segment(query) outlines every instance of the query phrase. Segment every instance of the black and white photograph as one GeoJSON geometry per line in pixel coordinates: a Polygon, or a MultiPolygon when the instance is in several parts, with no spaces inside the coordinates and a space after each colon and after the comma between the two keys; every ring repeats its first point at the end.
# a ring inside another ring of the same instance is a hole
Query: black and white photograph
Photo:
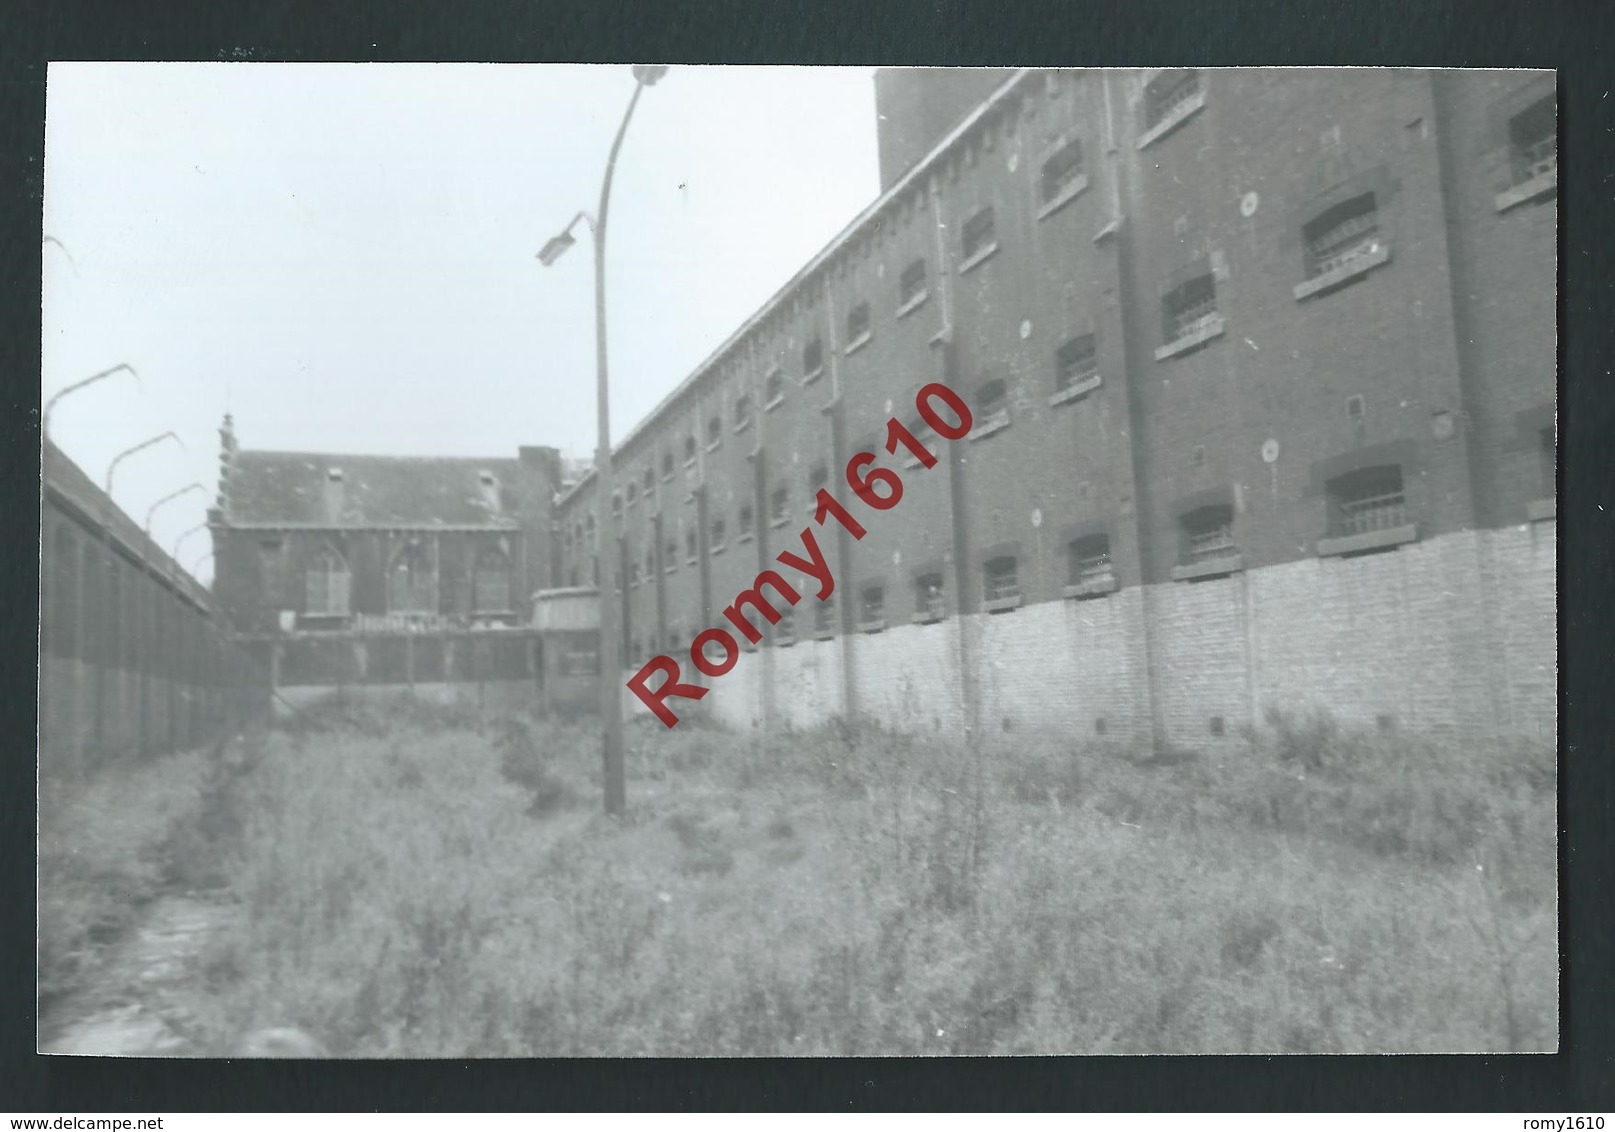
{"type": "Polygon", "coordinates": [[[51,62],[44,128],[38,786],[38,1052],[61,1057],[382,1059],[996,1057],[1034,1055],[1553,1053],[1560,1049],[1558,534],[1558,86],[1548,69],[1080,68],[260,62],[51,62]]]}

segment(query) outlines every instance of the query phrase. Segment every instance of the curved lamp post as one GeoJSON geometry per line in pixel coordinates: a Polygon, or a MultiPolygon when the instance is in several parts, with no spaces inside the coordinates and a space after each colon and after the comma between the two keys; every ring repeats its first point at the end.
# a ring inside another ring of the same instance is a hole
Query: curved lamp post
{"type": "Polygon", "coordinates": [[[80,380],[66,387],[55,394],[46,402],[42,415],[42,433],[48,435],[50,415],[53,409],[62,398],[87,386],[122,371],[126,371],[135,378],[138,386],[140,380],[137,371],[128,363],[119,364],[80,380]]]}
{"type": "Polygon", "coordinates": [[[183,449],[185,446],[176,433],[171,430],[148,439],[117,454],[110,463],[106,473],[104,489],[110,500],[116,470],[124,460],[165,440],[171,439],[183,449]]]}
{"type": "Polygon", "coordinates": [[[605,286],[605,251],[610,194],[616,162],[632,115],[642,92],[660,80],[669,69],[665,66],[636,66],[632,69],[636,85],[610,149],[595,215],[580,210],[562,231],[547,241],[536,257],[548,267],[576,242],[570,231],[580,219],[589,219],[594,238],[596,341],[597,352],[596,555],[599,562],[601,709],[603,724],[604,804],[608,814],[622,814],[626,808],[626,797],[622,692],[617,682],[621,669],[619,633],[615,593],[619,563],[617,553],[606,553],[614,482],[610,444],[605,286]]]}
{"type": "Polygon", "coordinates": [[[214,557],[214,551],[209,549],[196,559],[189,571],[192,577],[195,578],[197,569],[207,560],[214,557]]]}
{"type": "Polygon", "coordinates": [[[152,521],[155,512],[164,505],[193,491],[199,491],[206,492],[206,488],[199,482],[194,481],[184,487],[172,492],[153,503],[146,513],[143,531],[150,537],[152,521]]]}

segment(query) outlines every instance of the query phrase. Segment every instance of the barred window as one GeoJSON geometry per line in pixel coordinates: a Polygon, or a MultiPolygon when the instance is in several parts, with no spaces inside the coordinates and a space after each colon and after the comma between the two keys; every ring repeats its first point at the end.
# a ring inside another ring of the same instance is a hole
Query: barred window
{"type": "Polygon", "coordinates": [[[984,568],[984,585],[983,594],[986,601],[990,603],[1014,601],[1020,597],[1018,578],[1018,559],[1011,554],[993,558],[987,561],[984,568]]]}
{"type": "Polygon", "coordinates": [[[742,392],[736,396],[734,408],[735,426],[740,427],[747,423],[751,415],[751,399],[748,393],[742,392]]]}
{"type": "Polygon", "coordinates": [[[1332,533],[1338,536],[1358,535],[1403,526],[1408,522],[1401,466],[1391,465],[1358,470],[1339,477],[1329,483],[1329,494],[1332,505],[1332,533]]]}
{"type": "Polygon", "coordinates": [[[819,601],[815,609],[815,632],[819,634],[833,634],[836,629],[835,600],[833,596],[819,601]]]}
{"type": "Polygon", "coordinates": [[[923,620],[941,620],[946,614],[944,583],[943,575],[939,572],[928,572],[916,576],[914,582],[915,613],[917,618],[923,620]]]}
{"type": "Polygon", "coordinates": [[[968,261],[979,255],[984,254],[996,244],[994,210],[989,206],[978,211],[965,221],[962,232],[961,242],[963,258],[968,261]]]}
{"type": "Polygon", "coordinates": [[[722,420],[720,415],[714,414],[708,419],[706,431],[708,448],[716,447],[722,440],[722,420]]]}
{"type": "Polygon", "coordinates": [[[694,434],[686,436],[684,443],[684,457],[686,465],[693,464],[697,457],[698,442],[694,434]]]}
{"type": "Polygon", "coordinates": [[[668,539],[665,544],[664,573],[671,574],[675,572],[677,567],[678,551],[676,539],[668,539]]]}
{"type": "Polygon", "coordinates": [[[1376,195],[1370,191],[1329,208],[1303,227],[1306,246],[1307,276],[1313,278],[1331,272],[1378,250],[1380,243],[1376,195]]]}
{"type": "Polygon", "coordinates": [[[884,620],[884,587],[880,585],[866,586],[861,592],[859,612],[861,625],[870,625],[884,620]]]}
{"type": "Polygon", "coordinates": [[[662,475],[666,478],[671,478],[674,473],[675,467],[675,456],[670,452],[666,452],[662,459],[662,475]]]}
{"type": "Polygon", "coordinates": [[[686,558],[688,564],[695,564],[698,560],[698,535],[693,529],[685,533],[686,558]]]}
{"type": "Polygon", "coordinates": [[[860,301],[853,306],[847,315],[847,331],[849,347],[856,345],[871,334],[871,313],[869,303],[865,301],[860,301]]]}
{"type": "Polygon", "coordinates": [[[804,380],[808,380],[820,373],[823,367],[823,350],[822,339],[816,336],[805,344],[803,351],[803,368],[804,380]]]}
{"type": "Polygon", "coordinates": [[[1145,118],[1146,130],[1155,128],[1170,117],[1176,111],[1200,92],[1200,76],[1198,70],[1169,70],[1157,75],[1145,88],[1145,118]]]}
{"type": "Polygon", "coordinates": [[[994,379],[980,386],[975,396],[973,437],[985,436],[1009,423],[1009,408],[1006,383],[1002,380],[994,379]]]}
{"type": "Polygon", "coordinates": [[[726,545],[726,523],[724,517],[718,517],[712,520],[711,529],[711,540],[710,549],[715,553],[724,549],[726,545]]]}
{"type": "Polygon", "coordinates": [[[786,608],[780,612],[779,620],[773,624],[771,631],[775,645],[782,648],[790,647],[796,643],[796,636],[794,618],[794,609],[786,608]]]}
{"type": "Polygon", "coordinates": [[[1239,549],[1234,539],[1232,505],[1219,504],[1200,508],[1185,515],[1179,520],[1182,539],[1182,559],[1185,564],[1196,564],[1239,555],[1239,549]]]}
{"type": "Polygon", "coordinates": [[[899,281],[899,311],[907,310],[917,305],[927,297],[927,271],[925,259],[921,258],[913,261],[902,272],[899,281]]]}
{"type": "Polygon", "coordinates": [[[509,557],[499,546],[484,547],[478,556],[475,565],[473,602],[474,612],[507,612],[511,610],[511,563],[509,557]]]}
{"type": "Polygon", "coordinates": [[[319,550],[305,576],[306,590],[306,610],[309,614],[346,616],[349,610],[350,575],[345,561],[333,548],[326,546],[319,550]]]}
{"type": "Polygon", "coordinates": [[[1110,539],[1108,533],[1098,533],[1073,540],[1069,545],[1069,585],[1080,586],[1110,581],[1114,578],[1110,546],[1110,539]]]}
{"type": "Polygon", "coordinates": [[[787,487],[782,486],[775,489],[771,498],[771,521],[773,525],[781,525],[787,520],[789,507],[789,491],[787,487]]]}
{"type": "Polygon", "coordinates": [[[740,507],[738,515],[738,538],[745,538],[752,535],[754,526],[754,513],[752,505],[746,503],[740,507]]]}
{"type": "Polygon", "coordinates": [[[1510,120],[1509,133],[1515,184],[1522,183],[1557,171],[1557,129],[1555,96],[1550,94],[1510,120]]]}
{"type": "Polygon", "coordinates": [[[1214,279],[1208,268],[1204,273],[1187,280],[1167,293],[1163,300],[1163,340],[1171,343],[1190,336],[1214,324],[1218,318],[1214,279]]]}
{"type": "Polygon", "coordinates": [[[1042,167],[1040,184],[1042,204],[1051,204],[1070,192],[1084,174],[1083,150],[1079,140],[1073,139],[1062,146],[1045,160],[1042,167]]]}
{"type": "Polygon", "coordinates": [[[765,379],[765,407],[772,406],[783,398],[784,384],[783,376],[777,369],[769,372],[765,379]]]}
{"type": "Polygon", "coordinates": [[[1058,348],[1055,355],[1056,391],[1063,391],[1097,374],[1097,358],[1095,334],[1089,333],[1072,338],[1058,348]]]}

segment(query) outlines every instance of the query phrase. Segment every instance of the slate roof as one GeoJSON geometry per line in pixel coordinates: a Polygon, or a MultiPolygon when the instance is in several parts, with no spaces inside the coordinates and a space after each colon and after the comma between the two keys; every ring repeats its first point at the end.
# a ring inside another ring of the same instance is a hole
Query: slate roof
{"type": "Polygon", "coordinates": [[[508,458],[399,457],[367,455],[236,450],[227,479],[226,524],[277,524],[323,526],[483,526],[507,529],[515,526],[517,459],[508,458]],[[327,490],[333,468],[341,470],[340,509],[335,516],[327,513],[327,490]],[[484,471],[492,474],[497,482],[491,490],[481,482],[484,471]]]}

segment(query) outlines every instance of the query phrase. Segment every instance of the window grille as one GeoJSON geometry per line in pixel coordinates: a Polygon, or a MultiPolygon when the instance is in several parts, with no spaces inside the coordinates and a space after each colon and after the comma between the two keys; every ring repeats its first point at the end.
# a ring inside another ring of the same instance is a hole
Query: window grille
{"type": "Polygon", "coordinates": [[[1114,577],[1108,534],[1096,534],[1074,540],[1070,545],[1070,585],[1084,585],[1109,581],[1114,577]]]}
{"type": "Polygon", "coordinates": [[[860,595],[860,620],[865,623],[877,622],[884,619],[884,587],[876,585],[864,588],[860,595]]]}
{"type": "Polygon", "coordinates": [[[1041,178],[1041,199],[1044,204],[1052,203],[1068,192],[1084,173],[1083,154],[1080,141],[1072,139],[1043,162],[1041,178]]]}
{"type": "Polygon", "coordinates": [[[831,597],[820,601],[815,608],[815,633],[833,633],[836,628],[834,605],[835,599],[831,597]]]}
{"type": "Polygon", "coordinates": [[[1056,350],[1056,390],[1063,391],[1097,374],[1097,358],[1095,336],[1091,333],[1072,338],[1056,350]]]}
{"type": "Polygon", "coordinates": [[[990,560],[985,564],[984,579],[984,598],[990,602],[1020,598],[1020,592],[1018,582],[1018,560],[1012,556],[1001,556],[990,560]]]}
{"type": "Polygon", "coordinates": [[[775,522],[783,522],[787,517],[789,505],[789,493],[787,487],[779,487],[773,493],[771,500],[771,519],[775,522]]]}
{"type": "Polygon", "coordinates": [[[1332,207],[1304,227],[1304,236],[1307,244],[1308,278],[1326,274],[1378,249],[1380,242],[1376,199],[1374,193],[1367,193],[1332,207]]]}
{"type": "Polygon", "coordinates": [[[743,537],[749,535],[753,532],[754,514],[752,506],[748,504],[740,507],[738,518],[738,534],[743,537]]]}
{"type": "Polygon", "coordinates": [[[995,244],[995,221],[994,212],[991,207],[985,207],[974,214],[965,222],[962,232],[962,252],[966,261],[985,251],[995,244]]]}
{"type": "Polygon", "coordinates": [[[942,574],[933,572],[918,576],[915,580],[915,611],[918,618],[934,620],[941,619],[946,615],[945,593],[942,574]]]}
{"type": "Polygon", "coordinates": [[[1213,275],[1208,272],[1186,281],[1168,293],[1163,300],[1164,328],[1165,341],[1171,343],[1187,337],[1215,324],[1218,315],[1213,275]]]}
{"type": "Polygon", "coordinates": [[[926,262],[922,259],[918,259],[909,264],[903,271],[899,280],[899,306],[906,307],[917,302],[926,294],[927,280],[926,262]]]}
{"type": "Polygon", "coordinates": [[[1200,78],[1198,70],[1172,70],[1159,75],[1150,82],[1145,91],[1146,115],[1146,130],[1152,129],[1168,119],[1171,115],[1200,92],[1200,78]]]}
{"type": "Polygon", "coordinates": [[[388,607],[390,612],[423,613],[433,612],[435,604],[435,576],[424,549],[418,546],[407,546],[397,557],[389,574],[388,585],[388,607]]]}
{"type": "Polygon", "coordinates": [[[783,376],[776,370],[770,372],[765,379],[765,387],[766,401],[769,405],[783,397],[783,376]]]}
{"type": "Polygon", "coordinates": [[[789,647],[796,643],[796,638],[794,622],[794,610],[788,608],[780,612],[780,620],[773,625],[772,630],[775,644],[779,647],[789,647]]]}
{"type": "Polygon", "coordinates": [[[871,318],[870,307],[867,301],[861,301],[852,307],[847,318],[847,330],[849,345],[856,344],[859,340],[868,336],[871,331],[871,318]]]}
{"type": "Polygon", "coordinates": [[[823,354],[822,339],[815,337],[804,345],[803,356],[803,365],[804,379],[817,374],[823,367],[823,354]]]}
{"type": "Polygon", "coordinates": [[[1187,564],[1206,562],[1237,555],[1239,551],[1233,532],[1233,514],[1231,505],[1219,505],[1200,509],[1184,517],[1181,522],[1184,534],[1184,557],[1187,564]]]}
{"type": "Polygon", "coordinates": [[[1337,527],[1339,535],[1357,535],[1399,527],[1408,523],[1401,468],[1394,466],[1362,470],[1339,478],[1330,487],[1337,506],[1337,527]]]}
{"type": "Polygon", "coordinates": [[[751,400],[749,394],[741,393],[736,397],[734,414],[736,426],[746,424],[751,414],[751,400]]]}
{"type": "Polygon", "coordinates": [[[726,544],[726,522],[722,517],[712,520],[711,550],[715,551],[723,549],[726,544]]]}
{"type": "Polygon", "coordinates": [[[331,615],[347,615],[349,608],[350,575],[345,561],[331,548],[323,548],[317,555],[306,575],[306,609],[310,614],[331,615]]]}
{"type": "Polygon", "coordinates": [[[1004,381],[995,379],[981,386],[977,391],[974,428],[976,435],[983,435],[988,431],[1008,423],[1009,417],[1007,390],[1004,381]]]}
{"type": "Polygon", "coordinates": [[[475,612],[505,612],[511,610],[511,566],[508,556],[497,547],[487,547],[479,554],[475,566],[473,607],[475,612]]]}
{"type": "Polygon", "coordinates": [[[1516,184],[1557,171],[1557,137],[1556,106],[1553,94],[1549,95],[1513,118],[1510,123],[1510,140],[1514,158],[1516,184]]]}

